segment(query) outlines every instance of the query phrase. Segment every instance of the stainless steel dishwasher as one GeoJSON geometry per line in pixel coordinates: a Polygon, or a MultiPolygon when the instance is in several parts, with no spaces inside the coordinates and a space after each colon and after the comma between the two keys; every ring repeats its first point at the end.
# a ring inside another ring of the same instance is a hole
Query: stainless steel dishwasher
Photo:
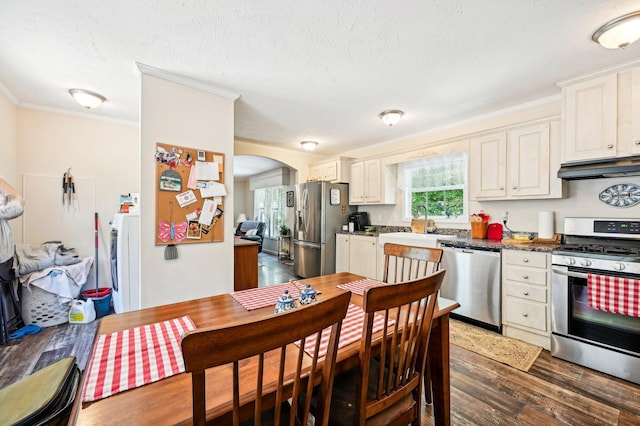
{"type": "Polygon", "coordinates": [[[500,332],[501,328],[501,254],[499,250],[478,248],[446,246],[446,242],[442,242],[443,255],[441,266],[446,272],[440,291],[441,296],[459,302],[461,307],[452,312],[452,317],[461,317],[469,322],[500,332]]]}

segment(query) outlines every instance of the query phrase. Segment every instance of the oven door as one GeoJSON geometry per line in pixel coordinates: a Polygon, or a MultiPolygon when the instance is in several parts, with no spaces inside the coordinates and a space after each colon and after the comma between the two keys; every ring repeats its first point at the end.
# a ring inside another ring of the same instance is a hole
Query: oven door
{"type": "Polygon", "coordinates": [[[627,278],[632,279],[640,279],[637,275],[622,274],[618,272],[583,269],[579,267],[557,266],[552,267],[552,332],[558,334],[591,342],[596,344],[631,353],[636,355],[640,354],[640,318],[603,311],[589,307],[588,297],[587,274],[594,274],[627,278]]]}

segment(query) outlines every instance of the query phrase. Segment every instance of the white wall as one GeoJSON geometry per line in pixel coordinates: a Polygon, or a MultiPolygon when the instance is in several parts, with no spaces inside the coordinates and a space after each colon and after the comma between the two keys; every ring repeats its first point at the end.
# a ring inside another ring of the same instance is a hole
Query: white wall
{"type": "MultiPolygon", "coordinates": [[[[20,192],[19,177],[17,171],[17,109],[13,103],[0,91],[0,176],[13,187],[20,192]]],[[[12,230],[14,242],[18,243],[22,242],[20,230],[22,226],[22,218],[20,217],[9,221],[12,230]]]]}
{"type": "Polygon", "coordinates": [[[157,78],[143,73],[141,91],[141,201],[141,246],[142,308],[230,292],[233,288],[233,240],[230,223],[234,221],[232,209],[234,205],[233,170],[234,141],[233,137],[234,107],[233,100],[157,78]],[[224,181],[229,195],[224,199],[225,214],[224,242],[177,245],[179,258],[171,261],[164,260],[164,246],[155,246],[156,227],[155,206],[156,177],[153,156],[157,142],[172,144],[223,153],[225,157],[224,181]]]}
{"type": "MultiPolygon", "coordinates": [[[[78,233],[80,237],[60,231],[57,238],[67,246],[78,248],[81,256],[94,256],[94,228],[93,223],[94,211],[99,213],[99,286],[111,287],[109,258],[110,248],[110,218],[118,211],[120,194],[139,191],[139,131],[137,125],[58,113],[18,108],[17,119],[17,173],[20,177],[21,191],[23,175],[45,176],[58,183],[60,197],[55,197],[51,205],[42,205],[41,200],[26,200],[25,211],[32,205],[38,205],[38,215],[43,223],[47,223],[48,215],[60,210],[62,201],[62,175],[69,168],[76,179],[95,180],[95,206],[89,206],[81,212],[85,223],[88,219],[89,227],[85,232],[78,233]],[[74,240],[82,237],[82,241],[74,240]]],[[[79,202],[88,202],[89,192],[78,192],[79,202]]],[[[33,236],[34,240],[26,243],[39,243],[37,236],[33,236]]],[[[92,275],[88,286],[95,285],[92,275]]]]}

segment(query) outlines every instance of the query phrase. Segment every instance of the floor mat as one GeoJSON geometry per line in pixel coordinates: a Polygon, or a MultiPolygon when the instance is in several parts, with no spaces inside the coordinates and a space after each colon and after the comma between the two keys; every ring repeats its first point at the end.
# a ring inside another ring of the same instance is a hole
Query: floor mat
{"type": "Polygon", "coordinates": [[[526,372],[533,364],[541,352],[543,347],[533,345],[520,340],[506,337],[494,332],[452,319],[450,322],[450,342],[455,345],[526,372]]]}

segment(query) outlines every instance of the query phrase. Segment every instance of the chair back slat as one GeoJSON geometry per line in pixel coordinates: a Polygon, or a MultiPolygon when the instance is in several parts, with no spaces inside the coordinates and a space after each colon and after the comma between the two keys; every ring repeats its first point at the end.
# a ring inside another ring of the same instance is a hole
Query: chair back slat
{"type": "Polygon", "coordinates": [[[384,266],[383,281],[389,283],[397,283],[410,281],[427,276],[439,270],[442,254],[442,250],[437,248],[429,248],[403,245],[390,243],[386,243],[384,247],[384,266]]]}
{"type": "Polygon", "coordinates": [[[260,424],[263,413],[273,408],[274,424],[293,424],[296,411],[305,425],[309,416],[312,391],[318,392],[319,410],[315,413],[317,425],[327,425],[337,350],[337,344],[342,322],[346,314],[351,293],[345,292],[326,299],[321,298],[315,303],[282,313],[269,315],[257,320],[253,319],[226,326],[197,329],[184,334],[182,340],[182,348],[186,371],[192,375],[193,423],[197,425],[216,424],[207,418],[205,373],[207,369],[227,364],[233,364],[233,394],[232,423],[238,425],[253,414],[255,426],[260,424]],[[329,328],[329,342],[323,363],[318,363],[319,347],[322,331],[329,328]],[[303,354],[304,340],[309,336],[316,336],[316,349],[313,356],[303,354]],[[285,414],[281,409],[289,397],[292,401],[293,407],[285,423],[285,414]],[[297,399],[304,392],[304,407],[298,407],[297,399]],[[241,389],[254,388],[250,395],[241,394],[241,389]],[[299,346],[290,345],[299,341],[299,346]],[[273,362],[278,359],[276,368],[273,362]]]}

